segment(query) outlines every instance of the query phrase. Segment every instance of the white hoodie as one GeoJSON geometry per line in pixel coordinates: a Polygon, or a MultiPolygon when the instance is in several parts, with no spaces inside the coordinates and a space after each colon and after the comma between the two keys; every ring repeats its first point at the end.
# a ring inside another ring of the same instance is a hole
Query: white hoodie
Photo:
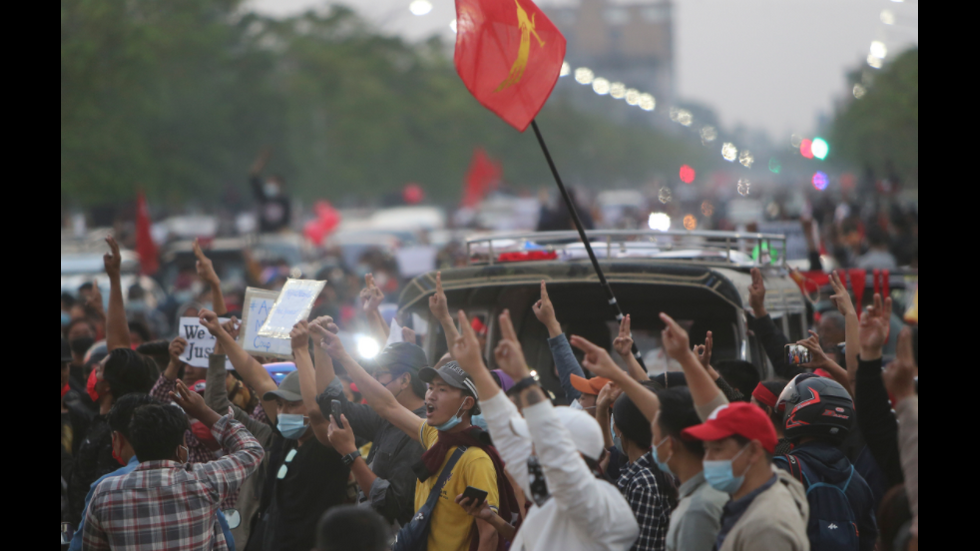
{"type": "Polygon", "coordinates": [[[638,527],[629,504],[616,487],[595,477],[581,457],[570,435],[557,416],[552,405],[546,401],[523,409],[530,438],[513,428],[522,421],[519,411],[502,391],[492,398],[481,402],[481,408],[495,446],[506,464],[507,471],[520,486],[527,496],[531,496],[527,461],[534,450],[545,475],[552,498],[541,507],[532,506],[511,546],[511,551],[625,551],[631,548],[638,535],[638,527]]]}

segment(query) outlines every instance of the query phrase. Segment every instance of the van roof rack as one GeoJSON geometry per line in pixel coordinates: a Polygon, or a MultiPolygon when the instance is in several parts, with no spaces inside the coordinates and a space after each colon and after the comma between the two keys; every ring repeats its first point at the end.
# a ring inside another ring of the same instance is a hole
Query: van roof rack
{"type": "MultiPolygon", "coordinates": [[[[786,266],[787,246],[785,235],[720,231],[650,230],[590,230],[585,232],[598,259],[645,259],[673,262],[716,264],[734,267],[786,266]]],[[[563,231],[498,233],[466,239],[466,250],[469,265],[490,265],[509,262],[544,260],[575,260],[589,258],[576,230],[563,231]]]]}

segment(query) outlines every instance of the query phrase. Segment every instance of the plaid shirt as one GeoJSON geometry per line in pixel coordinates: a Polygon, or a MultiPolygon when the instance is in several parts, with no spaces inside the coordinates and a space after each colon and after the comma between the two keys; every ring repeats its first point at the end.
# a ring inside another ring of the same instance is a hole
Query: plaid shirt
{"type": "Polygon", "coordinates": [[[664,551],[666,544],[666,538],[670,521],[670,510],[665,497],[661,493],[651,468],[652,463],[651,452],[649,452],[628,466],[618,480],[617,485],[632,508],[639,528],[639,536],[630,551],[664,551]]]}
{"type": "Polygon", "coordinates": [[[83,535],[83,548],[87,550],[130,550],[151,551],[180,549],[184,551],[228,550],[228,546],[216,516],[222,501],[231,493],[237,491],[247,477],[256,470],[264,455],[263,448],[247,430],[229,415],[215,423],[213,430],[224,448],[230,451],[229,455],[211,463],[182,465],[173,461],[144,461],[130,474],[105,480],[96,487],[86,514],[83,535]]]}
{"type": "MultiPolygon", "coordinates": [[[[188,463],[207,463],[218,459],[218,455],[213,452],[209,449],[194,435],[192,431],[188,430],[185,433],[185,438],[188,450],[188,463]]],[[[150,391],[150,395],[165,404],[173,403],[170,397],[170,392],[176,392],[176,380],[170,380],[161,374],[158,380],[150,391]]],[[[235,508],[238,496],[237,490],[222,503],[222,509],[228,509],[235,508]]]]}

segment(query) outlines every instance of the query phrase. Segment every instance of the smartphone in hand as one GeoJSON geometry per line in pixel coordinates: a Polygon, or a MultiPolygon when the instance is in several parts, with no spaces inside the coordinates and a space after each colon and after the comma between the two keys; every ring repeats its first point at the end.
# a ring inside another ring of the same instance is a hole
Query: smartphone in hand
{"type": "Polygon", "coordinates": [[[811,362],[811,353],[809,349],[799,344],[787,344],[785,347],[785,353],[786,363],[789,365],[799,365],[806,364],[811,362]]]}
{"type": "Polygon", "coordinates": [[[342,403],[338,400],[332,400],[331,405],[331,414],[337,425],[340,429],[346,429],[341,419],[342,409],[342,403]]]}
{"type": "Polygon", "coordinates": [[[473,504],[481,505],[486,499],[488,495],[488,492],[483,490],[478,489],[471,486],[468,486],[463,493],[463,499],[471,499],[473,504]]]}

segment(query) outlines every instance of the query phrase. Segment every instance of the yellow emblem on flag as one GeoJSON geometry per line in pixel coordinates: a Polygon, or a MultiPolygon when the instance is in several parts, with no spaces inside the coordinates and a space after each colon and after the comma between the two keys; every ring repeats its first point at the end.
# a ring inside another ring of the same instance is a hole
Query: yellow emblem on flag
{"type": "Polygon", "coordinates": [[[534,15],[529,19],[525,11],[520,5],[518,0],[514,0],[517,8],[518,27],[521,33],[521,39],[517,57],[514,62],[511,68],[508,76],[493,92],[498,92],[504,89],[520,82],[528,62],[530,50],[530,37],[532,33],[542,48],[546,44],[538,35],[535,29],[534,15]]]}

